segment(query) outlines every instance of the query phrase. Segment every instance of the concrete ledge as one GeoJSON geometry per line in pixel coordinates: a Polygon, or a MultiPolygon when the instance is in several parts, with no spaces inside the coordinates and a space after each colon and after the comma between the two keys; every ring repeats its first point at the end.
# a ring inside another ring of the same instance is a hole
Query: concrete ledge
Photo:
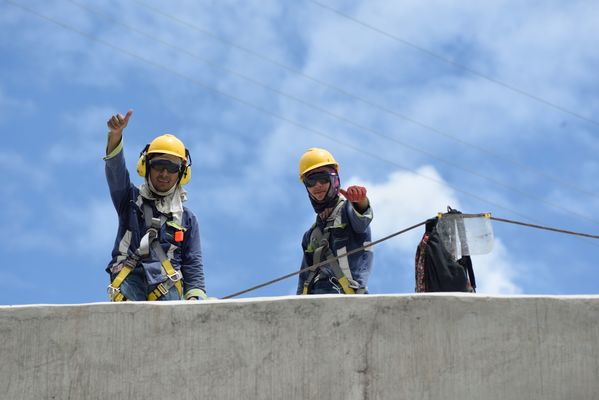
{"type": "Polygon", "coordinates": [[[0,307],[0,399],[148,399],[157,398],[198,399],[508,399],[599,399],[599,296],[548,297],[544,296],[494,297],[460,294],[419,295],[318,296],[269,298],[205,302],[137,303],[0,307]]]}

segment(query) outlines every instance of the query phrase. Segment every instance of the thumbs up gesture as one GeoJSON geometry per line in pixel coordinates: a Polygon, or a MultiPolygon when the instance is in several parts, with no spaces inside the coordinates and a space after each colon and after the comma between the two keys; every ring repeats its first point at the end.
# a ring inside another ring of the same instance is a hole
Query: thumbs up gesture
{"type": "Polygon", "coordinates": [[[107,125],[109,129],[108,141],[106,151],[107,155],[111,153],[118,145],[121,141],[123,131],[127,125],[130,118],[133,112],[130,108],[124,117],[121,113],[114,115],[107,121],[107,125]]]}
{"type": "Polygon", "coordinates": [[[358,203],[366,199],[366,195],[367,191],[364,187],[354,185],[349,187],[345,190],[341,188],[339,190],[342,195],[349,201],[353,203],[358,203]]]}
{"type": "Polygon", "coordinates": [[[354,185],[349,187],[345,190],[341,188],[339,190],[340,194],[344,196],[347,200],[351,202],[358,211],[364,211],[369,207],[369,203],[367,196],[366,197],[367,191],[365,187],[359,186],[354,185]]]}
{"type": "Polygon", "coordinates": [[[129,109],[124,117],[121,113],[114,115],[107,121],[107,125],[109,129],[111,135],[114,134],[120,136],[127,125],[130,117],[132,114],[133,110],[129,109]]]}

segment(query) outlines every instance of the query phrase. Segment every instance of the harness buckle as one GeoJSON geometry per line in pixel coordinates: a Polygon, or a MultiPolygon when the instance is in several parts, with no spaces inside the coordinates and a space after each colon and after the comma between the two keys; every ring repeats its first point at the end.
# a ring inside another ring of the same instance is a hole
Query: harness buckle
{"type": "Polygon", "coordinates": [[[157,285],[157,288],[163,296],[167,294],[169,290],[161,283],[157,285]]]}
{"type": "Polygon", "coordinates": [[[156,230],[160,228],[161,226],[161,220],[158,218],[154,218],[154,216],[151,220],[151,227],[156,230]]]}
{"type": "Polygon", "coordinates": [[[127,265],[130,269],[134,269],[136,267],[139,260],[139,258],[138,257],[134,255],[131,255],[125,260],[124,265],[127,265]]]}
{"type": "Polygon", "coordinates": [[[113,301],[114,301],[115,296],[120,293],[120,288],[116,288],[109,284],[107,288],[107,292],[110,300],[113,301]]]}
{"type": "Polygon", "coordinates": [[[175,272],[171,275],[167,275],[168,279],[172,281],[172,282],[176,282],[182,279],[182,275],[180,271],[175,270],[175,272]]]}

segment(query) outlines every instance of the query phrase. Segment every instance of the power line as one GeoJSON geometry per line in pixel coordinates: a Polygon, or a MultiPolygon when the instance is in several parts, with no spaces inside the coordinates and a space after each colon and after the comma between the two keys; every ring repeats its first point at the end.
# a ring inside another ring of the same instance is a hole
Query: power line
{"type": "Polygon", "coordinates": [[[441,55],[400,37],[389,33],[349,15],[339,10],[315,0],[307,0],[318,6],[353,22],[361,26],[384,36],[404,45],[414,49],[428,56],[445,63],[500,86],[513,92],[531,99],[569,115],[592,124],[599,126],[599,122],[573,111],[549,101],[495,78],[477,71],[465,65],[441,55]]]}
{"type": "Polygon", "coordinates": [[[243,52],[317,84],[330,90],[384,112],[396,118],[400,119],[460,144],[466,146],[503,162],[510,163],[551,181],[579,192],[599,199],[599,195],[590,191],[580,188],[570,182],[565,181],[530,166],[517,160],[506,157],[493,152],[487,148],[474,144],[442,131],[436,128],[384,106],[373,102],[347,91],[332,84],[307,74],[298,69],[268,57],[258,52],[223,38],[212,32],[147,4],[139,0],[133,0],[138,5],[156,14],[173,21],[185,27],[190,28],[227,46],[243,52]]]}
{"type": "MultiPolygon", "coordinates": [[[[332,262],[336,261],[342,257],[346,257],[364,250],[375,246],[392,238],[424,225],[427,221],[426,220],[391,234],[373,242],[350,251],[342,255],[333,256],[315,264],[284,275],[260,284],[224,297],[222,299],[230,299],[270,285],[302,273],[310,271],[314,271],[319,268],[332,262]]],[[[539,229],[552,231],[566,234],[596,239],[599,239],[599,235],[594,235],[538,225],[525,223],[524,222],[494,217],[489,214],[460,214],[456,217],[468,218],[479,217],[487,217],[492,220],[520,225],[539,229]]]]}
{"type": "Polygon", "coordinates": [[[509,223],[544,230],[567,234],[595,239],[599,239],[599,235],[595,235],[567,230],[545,226],[533,224],[526,223],[519,221],[517,221],[501,218],[491,216],[490,219],[497,221],[509,223]]]}
{"type": "Polygon", "coordinates": [[[520,216],[531,221],[535,221],[535,219],[519,212],[488,200],[484,198],[443,181],[428,176],[390,160],[381,157],[376,154],[364,151],[363,149],[348,143],[342,141],[319,130],[307,126],[284,116],[275,113],[269,110],[243,99],[222,91],[170,68],[125,49],[55,19],[40,13],[26,6],[14,2],[10,0],[5,0],[5,2],[70,31],[74,32],[82,36],[143,62],[156,68],[168,72],[205,89],[231,99],[239,103],[287,123],[288,124],[313,133],[362,154],[410,172],[423,178],[454,190],[479,201],[520,216]]]}
{"type": "Polygon", "coordinates": [[[87,6],[73,0],[67,0],[71,3],[89,12],[108,20],[112,23],[123,27],[129,30],[181,53],[198,60],[212,67],[217,68],[275,93],[282,97],[290,99],[323,114],[348,124],[363,131],[368,132],[397,144],[412,151],[417,152],[452,167],[463,171],[469,174],[486,180],[498,186],[528,198],[584,220],[591,220],[599,225],[599,221],[595,221],[587,216],[548,201],[542,198],[521,190],[503,182],[438,156],[432,153],[384,134],[376,130],[358,123],[343,116],[334,113],[324,108],[315,105],[298,97],[288,94],[241,73],[222,65],[206,59],[184,48],[163,40],[144,31],[123,22],[106,13],[87,6]]]}
{"type": "Polygon", "coordinates": [[[224,297],[222,299],[229,299],[272,284],[307,271],[313,271],[320,267],[330,263],[330,262],[335,261],[342,257],[348,257],[367,248],[373,247],[376,245],[394,237],[407,232],[427,223],[424,221],[410,227],[391,234],[378,240],[347,252],[342,255],[332,257],[313,265],[299,270],[274,279],[264,283],[241,291],[224,297]]]}

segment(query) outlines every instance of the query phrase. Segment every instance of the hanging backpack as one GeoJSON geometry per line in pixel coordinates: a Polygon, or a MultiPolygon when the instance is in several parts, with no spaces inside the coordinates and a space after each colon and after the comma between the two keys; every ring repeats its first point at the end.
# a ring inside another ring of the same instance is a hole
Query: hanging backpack
{"type": "MultiPolygon", "coordinates": [[[[439,217],[427,220],[426,225],[425,232],[416,251],[415,264],[416,292],[476,292],[476,285],[472,262],[469,255],[463,255],[457,260],[447,249],[437,228],[439,217]]],[[[461,214],[459,211],[452,209],[448,206],[448,214],[461,214]]],[[[465,233],[462,226],[461,234],[465,233]]],[[[464,240],[461,245],[465,245],[466,241],[464,240]]]]}

